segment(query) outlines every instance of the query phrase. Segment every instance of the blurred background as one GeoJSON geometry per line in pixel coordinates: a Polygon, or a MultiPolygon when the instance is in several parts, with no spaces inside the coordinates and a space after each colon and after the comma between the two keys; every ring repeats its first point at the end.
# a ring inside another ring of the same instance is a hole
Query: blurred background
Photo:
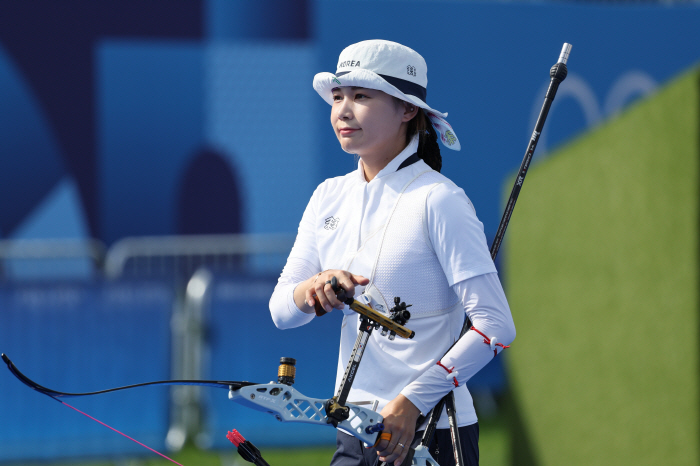
{"type": "MultiPolygon", "coordinates": [[[[339,52],[352,42],[379,38],[400,42],[420,52],[429,64],[429,103],[446,113],[462,144],[462,152],[443,151],[443,173],[467,191],[491,241],[540,109],[553,66],[564,42],[573,43],[568,77],[559,89],[497,263],[519,332],[513,347],[469,382],[481,421],[481,465],[632,464],[700,465],[699,259],[700,137],[700,2],[680,1],[249,0],[0,0],[0,347],[24,373],[41,384],[61,391],[81,392],[161,379],[275,380],[280,356],[297,358],[297,389],[314,398],[332,397],[340,319],[333,314],[299,329],[280,331],[271,323],[267,303],[290,248],[307,201],[320,181],[352,171],[356,160],[341,151],[328,123],[329,107],[310,87],[315,72],[335,70],[339,52]]],[[[328,465],[334,444],[334,429],[276,422],[271,416],[228,403],[226,391],[210,388],[154,387],[74,400],[72,404],[150,446],[171,453],[185,465],[243,465],[224,435],[234,427],[268,453],[272,464],[328,465]]],[[[169,465],[141,447],[20,384],[8,371],[0,371],[0,464],[169,465]]]]}

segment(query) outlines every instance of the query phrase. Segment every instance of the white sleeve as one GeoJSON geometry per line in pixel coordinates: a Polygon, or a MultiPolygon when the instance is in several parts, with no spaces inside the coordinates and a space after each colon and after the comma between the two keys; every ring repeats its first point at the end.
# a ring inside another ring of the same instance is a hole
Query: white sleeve
{"type": "Polygon", "coordinates": [[[310,262],[299,258],[289,257],[271,297],[269,305],[273,321],[278,328],[285,329],[298,327],[311,321],[315,315],[314,313],[309,314],[305,313],[298,308],[294,300],[294,290],[298,284],[318,272],[310,262]]]}
{"type": "Polygon", "coordinates": [[[320,261],[315,239],[315,211],[314,207],[317,189],[306,208],[301,220],[295,242],[276,286],[270,299],[269,305],[272,318],[276,326],[281,329],[294,328],[305,324],[311,321],[315,315],[314,313],[308,314],[299,309],[294,301],[294,290],[298,284],[321,271],[320,261]]]}
{"type": "Polygon", "coordinates": [[[473,277],[488,273],[497,272],[488,248],[482,224],[477,217],[474,207],[462,189],[450,181],[436,185],[430,192],[426,203],[428,233],[438,260],[450,286],[473,277]]]}
{"type": "MultiPolygon", "coordinates": [[[[466,313],[472,323],[472,326],[491,339],[495,337],[499,343],[505,346],[509,345],[515,338],[515,327],[508,304],[497,274],[488,273],[458,282],[451,287],[461,299],[466,313]]],[[[457,380],[460,385],[464,384],[491,360],[496,356],[488,343],[484,343],[484,337],[475,331],[469,330],[440,361],[444,366],[458,372],[457,380]]],[[[446,394],[454,388],[453,379],[445,369],[436,364],[423,373],[420,377],[403,389],[401,393],[409,399],[423,413],[427,413],[446,394]]],[[[495,351],[500,352],[504,348],[497,346],[495,351]]]]}

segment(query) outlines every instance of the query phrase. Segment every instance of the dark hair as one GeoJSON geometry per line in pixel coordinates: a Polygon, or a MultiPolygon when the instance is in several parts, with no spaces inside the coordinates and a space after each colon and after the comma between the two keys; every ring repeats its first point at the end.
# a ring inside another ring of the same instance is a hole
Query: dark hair
{"type": "Polygon", "coordinates": [[[406,144],[410,143],[415,134],[419,134],[419,144],[417,152],[420,158],[435,171],[440,172],[442,165],[442,160],[436,132],[423,109],[419,108],[415,117],[408,122],[406,134],[406,144]]]}

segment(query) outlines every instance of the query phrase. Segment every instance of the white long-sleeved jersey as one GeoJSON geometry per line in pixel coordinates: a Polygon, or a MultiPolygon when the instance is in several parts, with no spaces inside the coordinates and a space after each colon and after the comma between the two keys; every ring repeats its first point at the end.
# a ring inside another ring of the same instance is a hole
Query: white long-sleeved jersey
{"type": "MultiPolygon", "coordinates": [[[[379,409],[401,392],[425,414],[455,385],[446,370],[435,364],[458,337],[466,312],[476,329],[506,345],[514,339],[515,331],[511,314],[487,247],[481,224],[464,192],[443,176],[433,171],[422,161],[398,169],[416,150],[415,140],[370,182],[365,181],[361,160],[357,170],[345,176],[327,180],[318,187],[308,205],[301,222],[297,239],[270,302],[272,316],[278,328],[292,328],[309,322],[315,315],[301,312],[294,303],[293,292],[298,283],[323,270],[341,269],[370,278],[368,286],[355,288],[357,294],[364,293],[376,310],[388,311],[395,295],[412,306],[408,327],[416,332],[414,339],[389,341],[375,332],[368,343],[348,401],[379,400],[379,409]]],[[[455,389],[459,426],[468,425],[477,421],[466,381],[494,357],[494,353],[481,335],[469,331],[441,361],[443,365],[458,372],[459,387],[455,389]]],[[[336,390],[341,380],[358,332],[360,316],[346,309],[343,323],[337,373],[336,390]]],[[[447,420],[442,416],[438,428],[447,428],[447,420]]]]}

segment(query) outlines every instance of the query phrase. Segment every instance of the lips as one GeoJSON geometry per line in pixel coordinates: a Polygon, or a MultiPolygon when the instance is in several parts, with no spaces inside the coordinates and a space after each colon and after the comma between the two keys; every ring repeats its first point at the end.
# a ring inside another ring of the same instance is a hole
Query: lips
{"type": "Polygon", "coordinates": [[[339,134],[343,136],[347,136],[359,131],[359,128],[342,128],[340,129],[339,130],[339,134]]]}

